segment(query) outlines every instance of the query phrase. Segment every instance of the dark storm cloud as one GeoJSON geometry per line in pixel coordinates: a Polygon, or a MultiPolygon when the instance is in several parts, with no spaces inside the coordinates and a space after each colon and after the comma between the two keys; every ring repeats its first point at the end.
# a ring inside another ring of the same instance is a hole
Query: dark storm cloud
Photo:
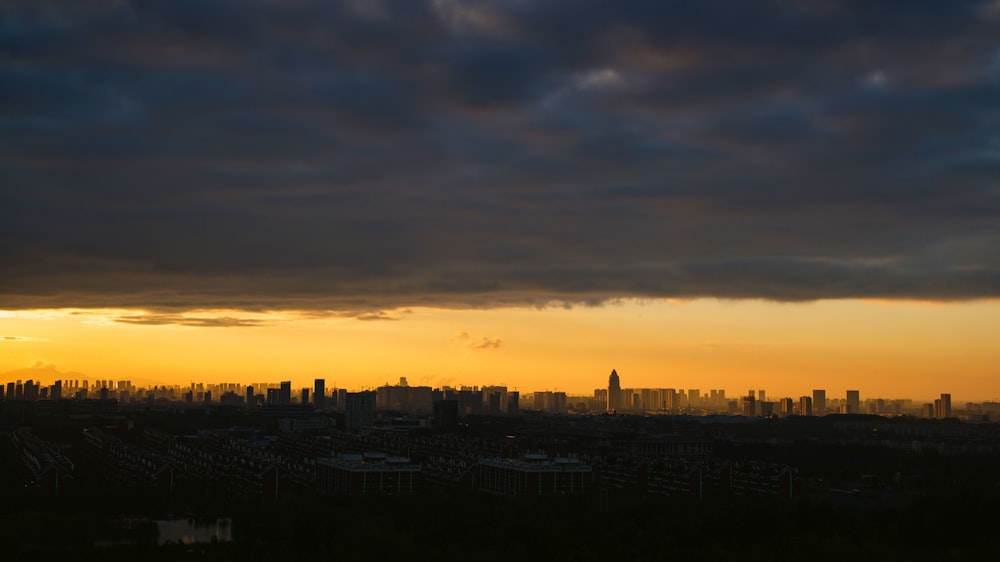
{"type": "Polygon", "coordinates": [[[592,304],[623,296],[707,296],[788,300],[853,297],[958,299],[1000,296],[1000,2],[833,1],[609,2],[316,1],[21,0],[0,3],[0,307],[140,307],[165,312],[118,321],[176,323],[171,309],[219,307],[259,310],[277,308],[347,311],[364,320],[390,318],[379,310],[420,305],[475,307],[563,302],[592,304]]]}

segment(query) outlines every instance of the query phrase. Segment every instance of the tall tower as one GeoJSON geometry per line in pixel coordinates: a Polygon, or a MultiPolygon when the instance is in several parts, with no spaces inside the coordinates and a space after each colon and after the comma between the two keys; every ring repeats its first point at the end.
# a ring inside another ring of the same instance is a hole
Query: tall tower
{"type": "Polygon", "coordinates": [[[855,414],[860,413],[860,394],[858,390],[847,390],[846,393],[846,413],[850,413],[855,414]]]}
{"type": "Polygon", "coordinates": [[[314,407],[319,410],[323,410],[325,406],[325,399],[326,395],[325,390],[325,379],[314,379],[313,399],[314,407]]]}
{"type": "Polygon", "coordinates": [[[621,401],[622,395],[619,376],[614,368],[609,378],[607,411],[614,412],[621,409],[621,401]]]}
{"type": "Polygon", "coordinates": [[[826,410],[826,394],[825,389],[813,389],[812,403],[813,411],[817,415],[823,415],[826,410]]]}
{"type": "MultiPolygon", "coordinates": [[[[951,393],[942,393],[939,400],[940,406],[935,413],[937,418],[942,419],[952,417],[951,398],[951,393]]],[[[938,400],[934,401],[938,403],[938,400]]]]}

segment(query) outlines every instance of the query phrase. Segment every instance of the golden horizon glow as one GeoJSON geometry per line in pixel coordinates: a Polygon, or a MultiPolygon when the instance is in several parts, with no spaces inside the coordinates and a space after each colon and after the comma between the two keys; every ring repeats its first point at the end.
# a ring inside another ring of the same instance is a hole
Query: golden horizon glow
{"type": "Polygon", "coordinates": [[[624,387],[723,389],[732,397],[749,389],[766,389],[769,397],[797,397],[823,387],[831,398],[841,396],[846,389],[859,389],[863,397],[926,399],[949,391],[957,402],[995,400],[1000,394],[1000,349],[994,335],[1000,332],[1000,300],[948,302],[864,300],[830,300],[790,303],[756,300],[724,300],[624,299],[596,307],[504,308],[481,310],[414,308],[353,317],[304,311],[253,312],[209,309],[167,314],[130,309],[67,309],[0,311],[0,374],[41,364],[90,378],[131,379],[137,384],[242,383],[292,381],[294,388],[310,387],[314,378],[326,378],[328,387],[371,388],[406,377],[411,385],[443,386],[502,384],[524,391],[559,390],[574,395],[591,395],[594,388],[605,387],[611,369],[618,369],[624,387]]]}

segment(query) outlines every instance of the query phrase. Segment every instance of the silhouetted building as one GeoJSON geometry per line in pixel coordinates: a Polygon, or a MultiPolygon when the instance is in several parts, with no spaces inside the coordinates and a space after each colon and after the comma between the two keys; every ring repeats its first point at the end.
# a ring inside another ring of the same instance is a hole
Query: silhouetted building
{"type": "Polygon", "coordinates": [[[501,403],[501,392],[490,392],[487,397],[487,407],[489,415],[497,415],[501,413],[500,405],[501,403]]]}
{"type": "Polygon", "coordinates": [[[512,391],[508,393],[507,411],[509,415],[515,416],[519,414],[519,391],[512,391]]]}
{"type": "MultiPolygon", "coordinates": [[[[344,455],[340,457],[328,459],[320,459],[316,462],[318,477],[318,487],[320,492],[331,494],[351,496],[374,495],[411,495],[419,489],[421,466],[411,463],[407,457],[388,456],[383,453],[366,453],[362,455],[344,455]]],[[[352,400],[348,393],[348,404],[352,400]]]]}
{"type": "Polygon", "coordinates": [[[843,405],[846,406],[846,411],[842,411],[842,413],[855,414],[860,413],[860,394],[858,390],[846,390],[846,403],[843,405]]]}
{"type": "Polygon", "coordinates": [[[479,491],[494,494],[513,496],[522,495],[534,496],[582,494],[590,492],[593,481],[593,473],[591,467],[583,465],[576,459],[563,458],[549,459],[545,454],[528,454],[520,459],[484,459],[479,461],[476,484],[479,491]]]}
{"type": "Polygon", "coordinates": [[[656,458],[681,456],[690,457],[707,455],[713,453],[714,447],[712,441],[676,435],[652,435],[646,436],[631,437],[620,444],[615,443],[615,449],[619,451],[626,451],[634,458],[656,458]]]}
{"type": "Polygon", "coordinates": [[[936,413],[935,409],[936,403],[924,403],[922,409],[922,417],[928,419],[932,419],[936,417],[936,413]]]}
{"type": "Polygon", "coordinates": [[[821,415],[825,414],[827,406],[826,403],[826,394],[825,390],[819,389],[814,389],[812,399],[812,410],[817,415],[821,415]]]}
{"type": "Polygon", "coordinates": [[[563,392],[539,391],[534,393],[533,397],[534,401],[533,405],[534,409],[553,414],[560,413],[565,413],[567,409],[567,395],[563,392]]]}
{"type": "Polygon", "coordinates": [[[803,416],[811,416],[813,413],[813,407],[812,398],[809,396],[801,396],[799,403],[799,414],[803,416]]]}
{"type": "Polygon", "coordinates": [[[458,393],[459,415],[464,417],[470,415],[478,415],[482,414],[483,404],[482,395],[480,391],[476,390],[460,390],[458,393]]]}
{"type": "Polygon", "coordinates": [[[316,409],[321,410],[325,408],[325,379],[314,379],[313,400],[313,404],[316,409]]]}
{"type": "Polygon", "coordinates": [[[346,393],[344,409],[345,415],[345,424],[348,429],[357,429],[373,426],[376,416],[376,392],[372,391],[363,391],[354,393],[346,393]]]}
{"type": "Polygon", "coordinates": [[[286,404],[291,404],[291,381],[281,381],[280,386],[278,397],[278,403],[288,405],[286,404]]]}
{"type": "Polygon", "coordinates": [[[608,399],[607,411],[611,412],[615,412],[622,409],[622,394],[619,376],[614,368],[609,377],[609,382],[607,395],[608,399]]]}
{"type": "Polygon", "coordinates": [[[386,410],[419,415],[427,415],[432,413],[433,405],[433,389],[428,386],[419,386],[399,385],[393,386],[385,385],[378,388],[376,392],[376,403],[377,409],[382,411],[386,410]]]}
{"type": "Polygon", "coordinates": [[[782,416],[788,416],[793,415],[796,413],[794,409],[794,401],[790,398],[784,398],[779,401],[781,406],[780,408],[780,412],[782,416]]]}
{"type": "Polygon", "coordinates": [[[434,427],[442,430],[451,431],[458,427],[458,400],[438,400],[433,403],[433,423],[434,427]]]}
{"type": "Polygon", "coordinates": [[[942,419],[952,417],[951,396],[949,393],[942,393],[939,399],[935,400],[935,418],[942,419]]]}

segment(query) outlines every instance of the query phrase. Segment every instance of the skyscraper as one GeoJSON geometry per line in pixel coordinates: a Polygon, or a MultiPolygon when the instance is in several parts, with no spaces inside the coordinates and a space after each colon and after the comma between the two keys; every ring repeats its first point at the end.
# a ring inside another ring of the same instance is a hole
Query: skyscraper
{"type": "Polygon", "coordinates": [[[345,408],[345,424],[348,429],[359,429],[365,427],[369,427],[373,425],[376,417],[376,391],[362,391],[354,393],[346,393],[345,408]]]}
{"type": "Polygon", "coordinates": [[[812,403],[812,410],[817,415],[824,415],[826,408],[826,401],[825,390],[813,390],[812,403]]]}
{"type": "Polygon", "coordinates": [[[621,409],[621,401],[622,395],[619,376],[614,368],[609,378],[608,395],[608,401],[607,410],[610,412],[614,412],[621,409]]]}
{"type": "Polygon", "coordinates": [[[855,414],[860,413],[860,405],[859,390],[847,390],[846,393],[846,413],[855,414]]]}
{"type": "Polygon", "coordinates": [[[313,399],[314,407],[318,410],[324,409],[325,405],[324,401],[325,397],[325,379],[314,379],[313,399]]]}
{"type": "Polygon", "coordinates": [[[811,416],[813,412],[813,401],[811,397],[807,396],[800,396],[799,407],[799,415],[804,416],[811,416]]]}
{"type": "Polygon", "coordinates": [[[951,397],[950,393],[942,393],[939,400],[935,400],[935,403],[940,405],[936,409],[935,415],[939,419],[944,419],[952,416],[951,401],[951,397]]]}
{"type": "Polygon", "coordinates": [[[291,381],[280,381],[280,387],[278,395],[278,404],[291,404],[291,381]]]}

